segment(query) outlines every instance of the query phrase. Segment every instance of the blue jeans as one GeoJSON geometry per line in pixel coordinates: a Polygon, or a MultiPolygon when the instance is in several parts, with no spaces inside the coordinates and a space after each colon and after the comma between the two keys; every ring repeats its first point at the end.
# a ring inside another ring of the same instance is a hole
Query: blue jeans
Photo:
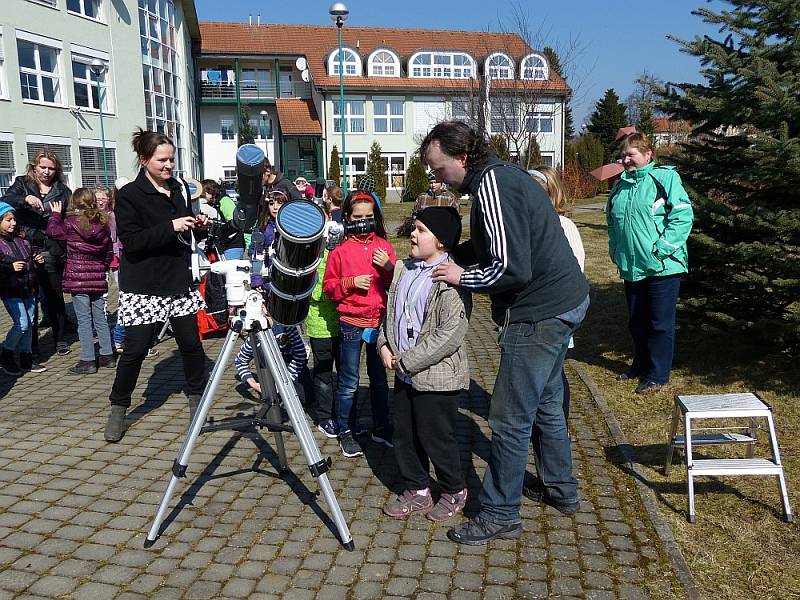
{"type": "Polygon", "coordinates": [[[571,449],[564,411],[562,369],[570,338],[582,321],[588,307],[588,297],[578,308],[558,316],[533,323],[513,323],[504,328],[500,338],[501,360],[490,404],[489,423],[492,433],[490,458],[479,496],[481,518],[500,524],[519,524],[523,481],[528,459],[528,445],[534,432],[534,455],[537,472],[548,495],[554,502],[566,504],[578,501],[577,480],[573,477],[571,449]]]}
{"type": "Polygon", "coordinates": [[[93,332],[96,331],[100,347],[100,354],[106,356],[114,354],[105,308],[105,299],[103,294],[73,294],[72,299],[78,325],[78,335],[80,343],[80,361],[94,361],[96,357],[93,339],[93,332]]]}
{"type": "Polygon", "coordinates": [[[634,359],[630,370],[631,374],[659,384],[668,384],[673,359],[675,334],[676,308],[680,286],[680,275],[662,277],[651,277],[635,282],[625,282],[625,291],[629,314],[629,328],[634,344],[634,359]]]}
{"type": "Polygon", "coordinates": [[[229,248],[224,251],[223,254],[226,260],[238,260],[243,258],[244,252],[244,248],[229,248]]]}
{"type": "Polygon", "coordinates": [[[368,344],[361,338],[364,329],[340,322],[339,350],[340,354],[338,377],[335,396],[336,412],[336,419],[339,432],[344,432],[355,429],[358,420],[356,399],[359,385],[359,370],[362,344],[366,344],[366,359],[369,382],[373,427],[389,426],[388,411],[388,386],[385,369],[378,354],[376,344],[368,344]]]}
{"type": "Polygon", "coordinates": [[[3,303],[14,323],[8,333],[4,343],[4,349],[12,352],[16,350],[23,353],[31,353],[33,330],[35,322],[35,297],[28,298],[12,298],[4,299],[3,303]]]}

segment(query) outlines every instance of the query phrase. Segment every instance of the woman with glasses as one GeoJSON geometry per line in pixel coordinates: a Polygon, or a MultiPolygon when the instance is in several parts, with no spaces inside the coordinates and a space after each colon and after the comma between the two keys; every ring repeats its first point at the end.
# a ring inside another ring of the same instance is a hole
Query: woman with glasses
{"type": "Polygon", "coordinates": [[[186,186],[173,177],[175,146],[164,134],[140,130],[133,135],[132,145],[140,164],[140,171],[135,180],[122,188],[117,197],[115,211],[118,235],[124,247],[119,263],[119,300],[118,317],[126,331],[125,349],[118,362],[115,380],[110,394],[111,410],[105,431],[105,440],[117,443],[125,433],[125,418],[144,358],[160,323],[169,319],[182,359],[191,416],[196,410],[207,381],[205,356],[198,332],[197,313],[204,305],[203,299],[193,285],[190,267],[193,237],[192,230],[207,225],[206,215],[193,216],[186,186]]]}

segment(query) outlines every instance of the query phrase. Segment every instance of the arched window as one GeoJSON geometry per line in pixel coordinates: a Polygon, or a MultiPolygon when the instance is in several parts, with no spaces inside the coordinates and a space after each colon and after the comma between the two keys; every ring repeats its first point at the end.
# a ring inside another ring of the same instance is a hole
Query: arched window
{"type": "Polygon", "coordinates": [[[521,62],[521,79],[544,80],[549,79],[549,67],[546,60],[541,56],[536,54],[532,54],[525,57],[521,62]]]}
{"type": "Polygon", "coordinates": [[[380,49],[373,52],[368,59],[368,75],[382,77],[400,77],[400,64],[398,56],[391,51],[384,49],[380,49]]]}
{"type": "Polygon", "coordinates": [[[465,79],[475,77],[476,71],[475,62],[469,55],[459,52],[420,52],[412,56],[409,62],[409,77],[430,78],[465,79]]]}
{"type": "Polygon", "coordinates": [[[487,58],[485,65],[485,71],[490,79],[514,79],[514,68],[513,61],[506,55],[502,53],[494,53],[487,58]]]}
{"type": "MultiPolygon", "coordinates": [[[[360,76],[362,72],[361,60],[358,54],[353,50],[349,48],[342,48],[344,71],[344,76],[360,76]]],[[[339,55],[339,49],[337,48],[330,53],[328,60],[328,73],[332,76],[338,76],[340,72],[339,55]]]]}

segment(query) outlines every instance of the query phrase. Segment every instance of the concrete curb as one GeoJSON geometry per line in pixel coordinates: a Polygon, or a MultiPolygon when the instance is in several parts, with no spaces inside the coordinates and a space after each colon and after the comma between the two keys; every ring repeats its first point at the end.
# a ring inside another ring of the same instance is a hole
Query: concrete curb
{"type": "Polygon", "coordinates": [[[589,374],[578,361],[568,358],[567,363],[573,368],[578,376],[589,390],[612,435],[615,442],[620,449],[628,468],[636,475],[634,479],[639,495],[657,534],[672,564],[678,579],[683,587],[685,595],[688,600],[702,600],[703,596],[693,577],[668,524],[658,511],[658,503],[654,492],[644,483],[645,477],[635,459],[633,448],[628,442],[613,413],[605,402],[603,395],[589,374]]]}

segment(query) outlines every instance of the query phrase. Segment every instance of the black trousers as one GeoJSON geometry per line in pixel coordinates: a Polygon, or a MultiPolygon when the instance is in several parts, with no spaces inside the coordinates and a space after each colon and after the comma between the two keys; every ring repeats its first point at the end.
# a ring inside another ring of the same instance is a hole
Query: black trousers
{"type": "MultiPolygon", "coordinates": [[[[46,263],[36,269],[39,283],[46,300],[48,318],[50,322],[54,344],[58,343],[63,337],[66,321],[66,310],[62,288],[63,264],[46,256],[46,263]]],[[[38,348],[38,310],[34,325],[33,345],[38,348]]]]}
{"type": "Polygon", "coordinates": [[[334,414],[333,368],[335,363],[338,371],[338,337],[326,338],[312,338],[310,340],[313,359],[312,377],[314,393],[316,397],[317,415],[319,422],[332,419],[334,414]]]}
{"type": "MultiPolygon", "coordinates": [[[[137,382],[143,361],[160,325],[159,322],[141,325],[125,327],[125,348],[117,364],[116,375],[109,398],[112,405],[130,407],[132,394],[137,382]]],[[[208,374],[205,363],[205,355],[198,331],[197,317],[195,313],[178,317],[170,317],[171,326],[182,358],[185,378],[185,393],[201,395],[207,383],[208,374]]]]}
{"type": "Polygon", "coordinates": [[[420,490],[429,487],[429,463],[433,463],[434,469],[443,492],[454,494],[465,489],[465,480],[460,460],[459,446],[455,434],[460,391],[444,392],[422,392],[395,378],[394,399],[394,432],[393,441],[395,454],[402,480],[404,489],[420,490]]]}

